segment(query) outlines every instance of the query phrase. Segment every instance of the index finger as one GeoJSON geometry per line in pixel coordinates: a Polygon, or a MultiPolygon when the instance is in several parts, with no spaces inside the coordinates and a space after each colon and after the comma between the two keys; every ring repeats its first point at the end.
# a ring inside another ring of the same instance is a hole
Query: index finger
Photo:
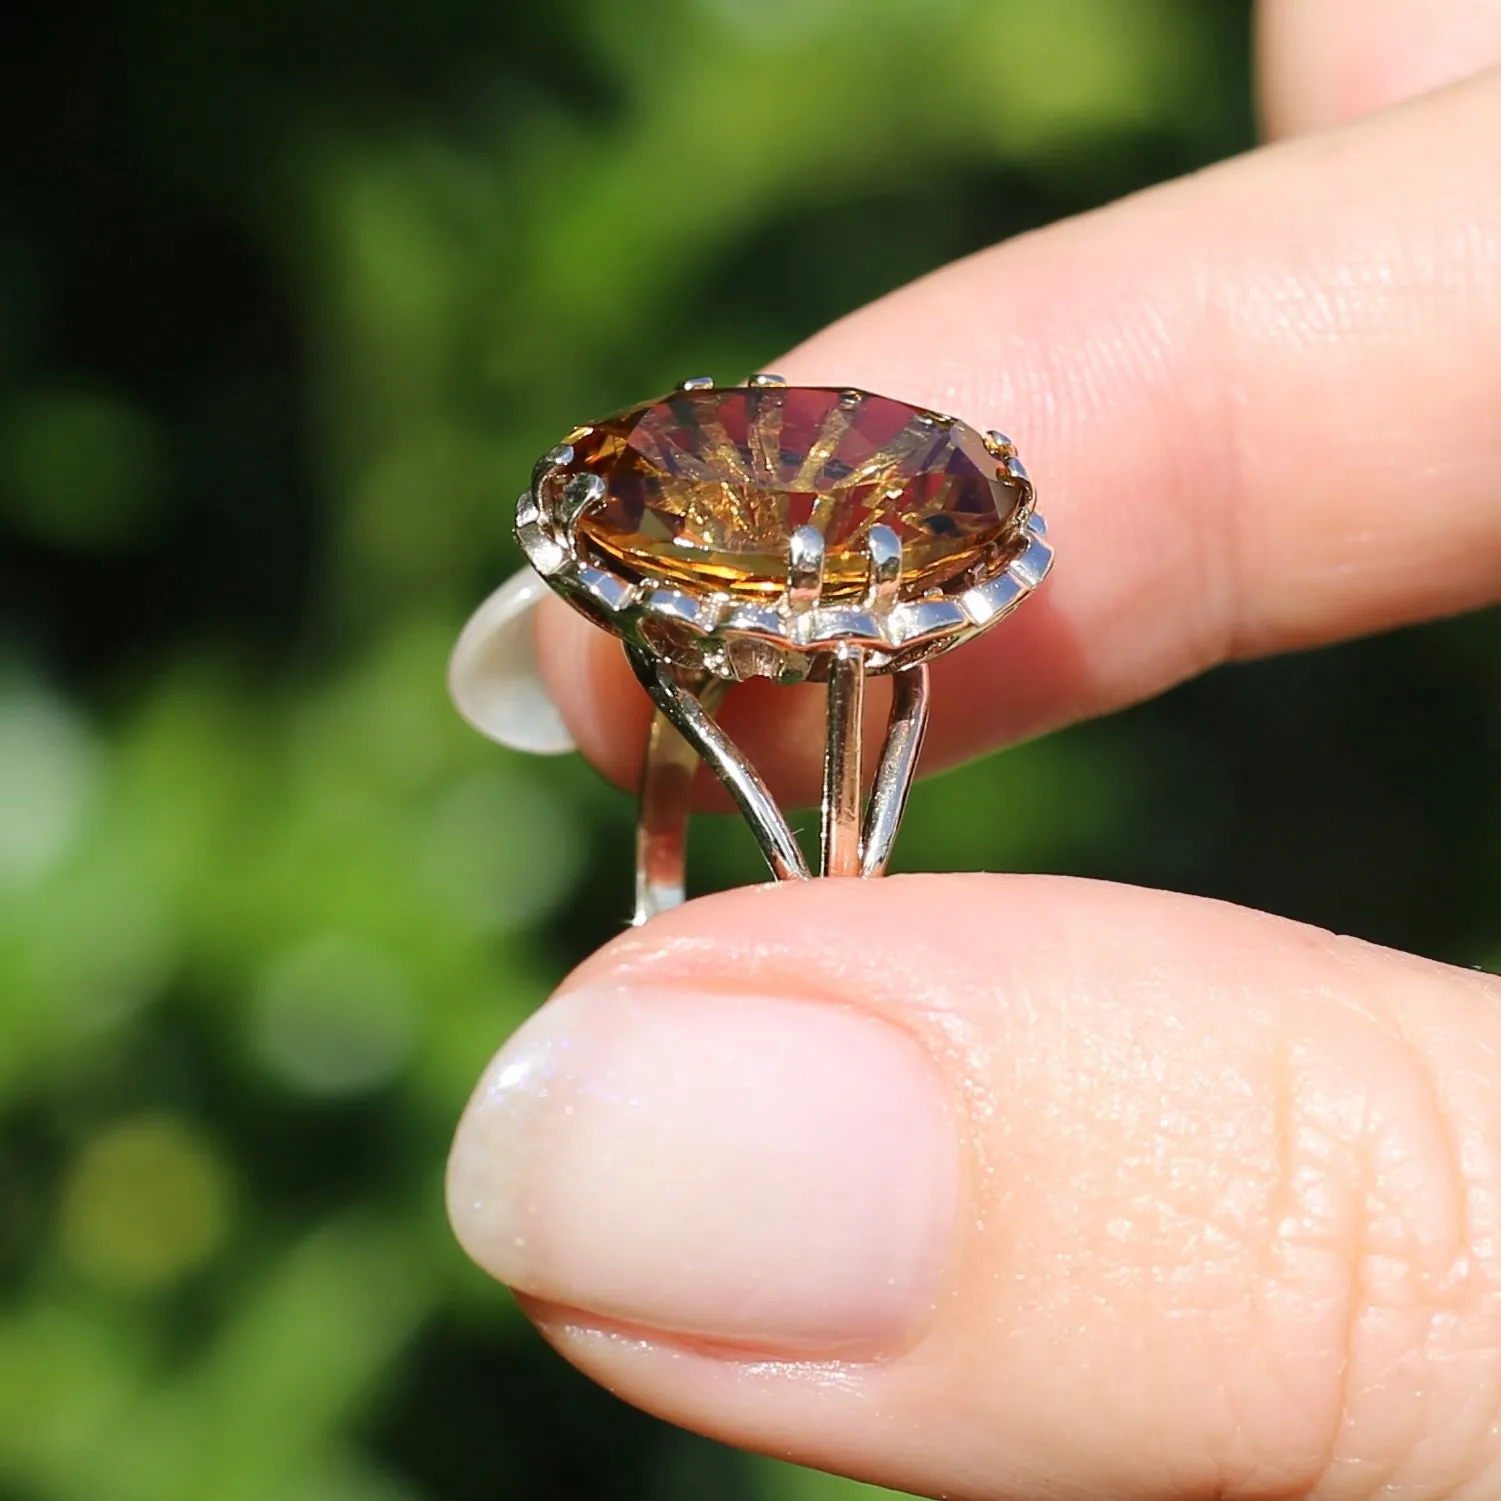
{"type": "MultiPolygon", "coordinates": [[[[1048,585],[1011,621],[935,664],[931,766],[1134,701],[1224,660],[1298,648],[1476,606],[1501,593],[1501,72],[1494,72],[1327,136],[1293,141],[1009,243],[936,274],[839,323],[778,364],[792,382],[864,386],[1012,433],[1033,476],[1059,559],[1048,585]]],[[[647,709],[612,639],[557,609],[539,619],[540,665],[580,747],[610,776],[634,779],[647,709]]],[[[785,798],[815,791],[818,737],[805,698],[755,685],[730,699],[725,722],[785,798]]]]}

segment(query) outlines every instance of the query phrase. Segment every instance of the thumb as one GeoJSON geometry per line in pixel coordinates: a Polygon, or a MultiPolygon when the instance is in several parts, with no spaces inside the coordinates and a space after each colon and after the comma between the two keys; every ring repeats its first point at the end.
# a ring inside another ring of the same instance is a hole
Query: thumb
{"type": "Polygon", "coordinates": [[[467,1112],[451,1159],[450,1206],[461,1239],[478,1262],[517,1288],[547,1335],[573,1361],[624,1396],[673,1420],[736,1443],[900,1488],[956,1498],[1487,1494],[1501,1468],[1501,1013],[1496,982],[1220,904],[1077,881],[984,876],[817,882],[731,893],[686,907],[625,936],[589,963],[500,1053],[467,1112]]]}

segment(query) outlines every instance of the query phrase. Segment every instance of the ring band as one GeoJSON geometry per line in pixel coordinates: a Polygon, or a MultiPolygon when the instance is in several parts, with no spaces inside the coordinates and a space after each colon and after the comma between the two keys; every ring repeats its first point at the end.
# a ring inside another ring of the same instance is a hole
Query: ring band
{"type": "Polygon", "coordinates": [[[516,535],[532,567],[563,599],[622,640],[631,668],[655,704],[640,785],[635,920],[638,924],[683,901],[692,783],[700,759],[719,777],[753,832],[776,880],[807,879],[811,870],[788,821],[754,767],[714,717],[729,687],[754,676],[828,684],[819,874],[871,878],[886,870],[915,773],[928,717],[928,662],[994,625],[1036,589],[1053,561],[1027,473],[1008,437],[979,433],[952,417],[856,389],[796,387],[764,375],[730,388],[696,377],[659,400],[577,429],[539,461],[517,506],[516,535]],[[865,682],[874,673],[894,678],[890,717],[866,802],[862,762],[865,682]]]}

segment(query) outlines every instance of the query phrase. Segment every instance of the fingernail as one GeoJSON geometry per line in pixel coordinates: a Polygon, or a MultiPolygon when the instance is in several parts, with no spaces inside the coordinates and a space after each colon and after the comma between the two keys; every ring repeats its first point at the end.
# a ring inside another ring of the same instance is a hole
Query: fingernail
{"type": "Polygon", "coordinates": [[[448,675],[450,693],[459,711],[482,734],[513,749],[544,755],[561,754],[575,749],[574,742],[537,669],[532,634],[532,610],[549,588],[536,571],[525,567],[486,599],[466,624],[450,656],[448,675]]]}
{"type": "Polygon", "coordinates": [[[828,1004],[762,996],[578,990],[555,1000],[525,1024],[491,1064],[461,1124],[449,1164],[449,1208],[459,1240],[481,1267],[525,1293],[634,1326],[754,1348],[809,1353],[879,1352],[908,1343],[929,1318],[947,1252],[957,1199],[957,1145],[940,1081],[928,1057],[913,1039],[885,1021],[828,1004]]]}

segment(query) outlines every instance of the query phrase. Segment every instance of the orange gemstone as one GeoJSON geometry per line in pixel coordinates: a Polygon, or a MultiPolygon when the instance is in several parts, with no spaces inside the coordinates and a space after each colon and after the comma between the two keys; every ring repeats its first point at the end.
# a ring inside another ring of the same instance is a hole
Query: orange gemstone
{"type": "Polygon", "coordinates": [[[598,475],[606,491],[576,522],[576,537],[602,564],[632,580],[647,577],[695,590],[711,589],[750,598],[778,595],[786,586],[791,531],[809,523],[825,537],[823,599],[846,600],[863,596],[868,580],[867,538],[873,526],[888,525],[902,541],[901,599],[917,598],[958,578],[978,564],[1016,551],[1025,486],[1002,471],[975,430],[889,398],[837,389],[768,386],[679,392],[603,421],[575,439],[572,471],[598,475]]]}

